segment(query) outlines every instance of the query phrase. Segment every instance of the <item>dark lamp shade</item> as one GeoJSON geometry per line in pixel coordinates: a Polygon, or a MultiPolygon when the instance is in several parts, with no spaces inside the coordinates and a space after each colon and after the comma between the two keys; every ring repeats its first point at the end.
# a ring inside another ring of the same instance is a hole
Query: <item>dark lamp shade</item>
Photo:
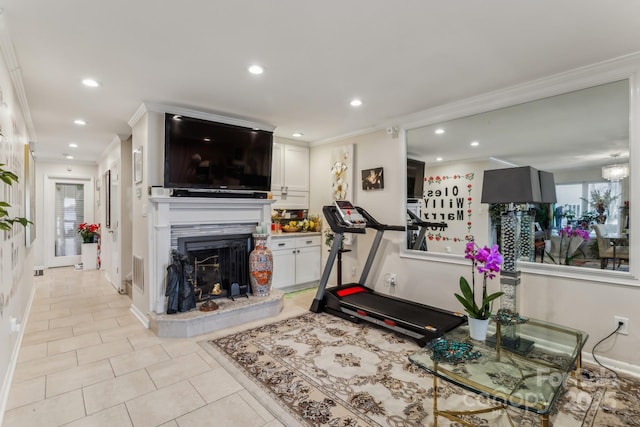
{"type": "Polygon", "coordinates": [[[541,203],[556,203],[557,200],[555,183],[553,173],[544,171],[539,171],[539,175],[542,199],[541,203]]]}
{"type": "MultiPolygon", "coordinates": [[[[545,187],[545,192],[544,196],[551,198],[550,192],[548,185],[549,177],[546,173],[541,176],[538,170],[529,166],[522,167],[488,170],[484,170],[483,184],[481,202],[486,203],[504,204],[511,203],[549,203],[543,200],[543,193],[541,189],[541,181],[544,175],[545,187]]],[[[553,190],[553,198],[555,201],[555,187],[553,190]]],[[[551,174],[551,181],[553,184],[553,175],[551,174]]]]}

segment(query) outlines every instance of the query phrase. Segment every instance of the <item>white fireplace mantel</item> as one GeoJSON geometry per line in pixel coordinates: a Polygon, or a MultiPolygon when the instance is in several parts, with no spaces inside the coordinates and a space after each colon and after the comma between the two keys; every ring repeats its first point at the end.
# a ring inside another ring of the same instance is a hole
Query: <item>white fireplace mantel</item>
{"type": "Polygon", "coordinates": [[[149,198],[150,207],[149,222],[149,270],[148,291],[150,311],[157,313],[165,313],[166,269],[170,262],[171,254],[171,227],[176,226],[190,226],[197,227],[205,225],[234,225],[252,227],[271,222],[271,204],[276,201],[272,199],[238,198],[209,198],[156,196],[149,198]]]}

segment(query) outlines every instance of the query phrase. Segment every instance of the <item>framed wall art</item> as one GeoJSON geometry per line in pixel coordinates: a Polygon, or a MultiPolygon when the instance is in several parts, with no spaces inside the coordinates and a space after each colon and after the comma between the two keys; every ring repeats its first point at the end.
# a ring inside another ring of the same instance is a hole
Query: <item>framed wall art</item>
{"type": "Polygon", "coordinates": [[[361,170],[362,178],[362,190],[369,190],[384,189],[384,181],[383,170],[382,166],[377,168],[361,170]]]}
{"type": "Polygon", "coordinates": [[[111,174],[109,169],[104,174],[104,185],[103,185],[105,193],[105,198],[104,202],[105,206],[105,228],[111,228],[111,174]]]}

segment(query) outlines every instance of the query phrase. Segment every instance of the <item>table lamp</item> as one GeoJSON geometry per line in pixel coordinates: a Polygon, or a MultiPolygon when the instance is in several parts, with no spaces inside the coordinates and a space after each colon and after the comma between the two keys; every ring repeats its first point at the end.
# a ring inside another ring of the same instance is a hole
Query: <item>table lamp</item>
{"type": "MultiPolygon", "coordinates": [[[[515,204],[536,203],[555,203],[555,185],[552,173],[541,171],[529,166],[489,170],[484,170],[483,184],[481,202],[493,204],[509,204],[508,210],[501,215],[501,250],[503,257],[503,264],[500,277],[501,289],[504,293],[501,299],[501,308],[515,313],[519,313],[518,287],[520,283],[520,272],[517,264],[521,250],[526,251],[525,255],[527,259],[532,259],[534,244],[534,212],[529,212],[521,217],[519,222],[515,212],[515,204]]],[[[509,345],[509,335],[513,341],[512,346],[521,347],[520,341],[515,335],[515,328],[505,328],[506,339],[502,339],[505,345],[509,345]]],[[[525,344],[522,352],[528,351],[525,344]]]]}

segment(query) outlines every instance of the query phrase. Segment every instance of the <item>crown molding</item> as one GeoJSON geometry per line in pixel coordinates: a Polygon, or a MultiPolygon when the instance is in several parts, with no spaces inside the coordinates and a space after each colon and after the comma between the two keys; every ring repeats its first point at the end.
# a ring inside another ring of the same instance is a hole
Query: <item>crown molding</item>
{"type": "Polygon", "coordinates": [[[271,132],[275,131],[275,126],[264,123],[257,122],[235,117],[226,116],[217,114],[200,111],[187,108],[162,104],[149,102],[143,102],[138,108],[128,123],[132,127],[148,112],[176,114],[194,118],[233,125],[247,128],[264,130],[271,132]]]}
{"type": "Polygon", "coordinates": [[[569,70],[523,83],[511,86],[417,112],[395,119],[395,123],[401,123],[403,128],[408,129],[415,128],[470,115],[502,108],[525,102],[536,100],[619,80],[632,78],[640,69],[640,51],[632,54],[569,70]]]}

